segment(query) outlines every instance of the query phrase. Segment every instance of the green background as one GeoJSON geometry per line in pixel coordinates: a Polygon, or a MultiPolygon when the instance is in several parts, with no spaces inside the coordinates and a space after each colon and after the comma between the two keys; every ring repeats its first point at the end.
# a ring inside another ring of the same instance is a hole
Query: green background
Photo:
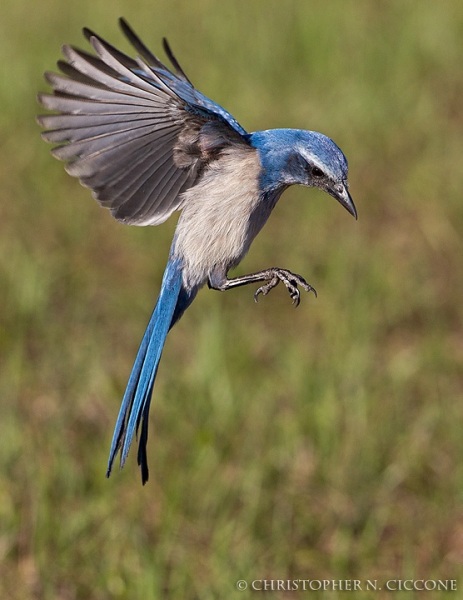
{"type": "MultiPolygon", "coordinates": [[[[0,598],[83,599],[246,598],[254,595],[234,588],[238,579],[457,579],[463,587],[463,305],[463,14],[460,2],[237,0],[26,2],[5,0],[0,25],[0,400],[0,598]],[[306,294],[296,311],[282,288],[254,304],[250,287],[221,294],[205,289],[169,337],[161,365],[152,407],[149,451],[151,479],[142,489],[133,450],[124,471],[104,477],[113,426],[135,353],[158,292],[176,219],[156,229],[124,227],[112,219],[50,154],[34,121],[37,90],[47,90],[41,73],[54,68],[62,42],[86,46],[80,28],[86,25],[127,51],[116,21],[123,14],[153,50],[162,56],[161,37],[167,36],[182,65],[199,89],[226,107],[247,130],[290,127],[320,130],[334,139],[349,157],[351,191],[360,215],[357,223],[330,196],[296,187],[286,192],[237,274],[277,265],[302,273],[318,290],[318,299],[306,294]]],[[[382,593],[358,592],[341,597],[379,598],[382,593]]],[[[273,592],[273,598],[300,598],[308,594],[273,592]]],[[[311,593],[310,597],[335,598],[339,595],[311,593]]]]}

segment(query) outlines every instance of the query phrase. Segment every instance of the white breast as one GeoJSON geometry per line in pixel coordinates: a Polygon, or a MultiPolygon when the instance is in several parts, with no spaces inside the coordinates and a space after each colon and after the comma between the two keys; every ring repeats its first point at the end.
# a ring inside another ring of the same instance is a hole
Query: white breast
{"type": "Polygon", "coordinates": [[[265,208],[262,217],[256,209],[262,199],[259,189],[259,177],[261,166],[256,149],[241,147],[232,147],[208,167],[198,184],[184,193],[183,210],[177,226],[174,245],[174,255],[182,257],[185,266],[184,273],[185,283],[189,286],[201,285],[205,283],[210,273],[218,269],[226,273],[229,268],[238,264],[248,250],[252,241],[268,218],[265,208]]]}

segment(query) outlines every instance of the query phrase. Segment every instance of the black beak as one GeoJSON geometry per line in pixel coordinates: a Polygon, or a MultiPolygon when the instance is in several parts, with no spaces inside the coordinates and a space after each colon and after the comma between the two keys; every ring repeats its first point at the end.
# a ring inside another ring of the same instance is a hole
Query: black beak
{"type": "Polygon", "coordinates": [[[332,195],[349,213],[357,219],[357,211],[354,203],[352,198],[349,193],[346,184],[340,184],[329,190],[330,195],[332,195]]]}

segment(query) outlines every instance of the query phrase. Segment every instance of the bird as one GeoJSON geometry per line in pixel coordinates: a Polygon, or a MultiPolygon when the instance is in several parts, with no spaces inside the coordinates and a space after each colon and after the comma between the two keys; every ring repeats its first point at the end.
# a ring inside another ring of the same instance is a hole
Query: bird
{"type": "Polygon", "coordinates": [[[39,93],[38,101],[49,113],[37,117],[45,141],[56,144],[51,154],[66,163],[65,170],[91,190],[93,197],[120,222],[137,226],[160,225],[176,211],[180,212],[158,298],[140,345],[124,394],[113,434],[106,473],[109,478],[118,453],[121,469],[126,462],[134,436],[138,439],[137,459],[143,486],[149,479],[147,452],[148,418],[153,388],[167,335],[206,284],[210,289],[223,291],[250,284],[260,284],[254,294],[255,301],[283,282],[294,305],[300,305],[300,290],[317,292],[303,277],[286,269],[275,267],[231,278],[227,274],[240,263],[269,217],[281,195],[289,186],[297,184],[320,189],[335,198],[357,220],[357,211],[349,191],[347,158],[333,140],[319,132],[299,129],[272,129],[248,133],[228,111],[196,89],[176,59],[167,40],[163,38],[163,48],[171,64],[170,68],[152,53],[122,17],[118,23],[137,55],[131,58],[86,27],[82,32],[94,51],[85,51],[69,45],[61,47],[64,58],[56,63],[61,73],[46,72],[44,77],[52,89],[51,93],[39,93]]]}

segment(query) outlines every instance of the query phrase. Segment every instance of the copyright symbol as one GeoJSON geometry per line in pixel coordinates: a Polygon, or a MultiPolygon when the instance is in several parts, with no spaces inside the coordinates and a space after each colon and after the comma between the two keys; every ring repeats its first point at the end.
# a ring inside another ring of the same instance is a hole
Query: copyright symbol
{"type": "Polygon", "coordinates": [[[247,589],[247,582],[244,580],[238,580],[236,584],[237,589],[241,591],[243,591],[247,589]]]}

